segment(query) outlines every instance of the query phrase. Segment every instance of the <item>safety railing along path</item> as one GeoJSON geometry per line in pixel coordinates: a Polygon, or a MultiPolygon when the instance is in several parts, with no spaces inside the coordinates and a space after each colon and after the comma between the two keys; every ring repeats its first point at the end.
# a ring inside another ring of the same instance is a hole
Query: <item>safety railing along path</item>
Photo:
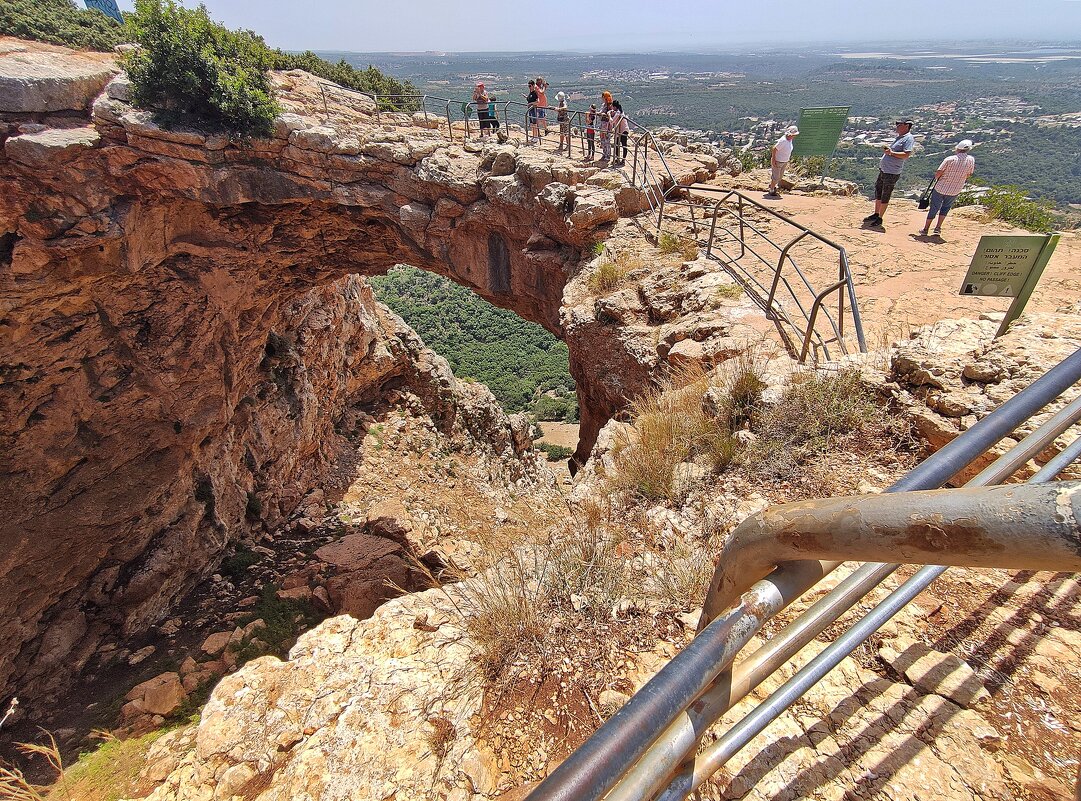
{"type": "Polygon", "coordinates": [[[910,471],[881,495],[811,501],[783,505],[757,514],[738,526],[718,560],[697,636],[528,796],[526,801],[673,801],[686,798],[947,569],[947,565],[1066,571],[1081,571],[1081,482],[1055,482],[1056,477],[1081,456],[1081,436],[1060,452],[1023,485],[1000,486],[1081,418],[1081,397],[1067,404],[958,490],[935,491],[1081,380],[1081,349],[910,471]],[[917,571],[715,742],[699,751],[701,736],[729,710],[902,566],[896,557],[932,564],[917,571]],[[756,651],[736,661],[736,657],[763,625],[849,559],[883,560],[863,564],[756,651]]]}

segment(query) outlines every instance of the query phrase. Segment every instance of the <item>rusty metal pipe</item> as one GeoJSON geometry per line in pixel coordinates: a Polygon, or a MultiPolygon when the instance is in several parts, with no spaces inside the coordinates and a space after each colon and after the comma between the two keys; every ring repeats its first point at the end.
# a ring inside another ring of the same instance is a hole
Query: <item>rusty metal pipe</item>
{"type": "Polygon", "coordinates": [[[807,561],[775,573],[754,586],[731,612],[715,620],[701,632],[611,718],[531,792],[526,801],[595,801],[611,789],[676,717],[702,693],[766,621],[817,583],[833,566],[807,561]]]}
{"type": "Polygon", "coordinates": [[[847,560],[1042,570],[1081,570],[1081,525],[1074,498],[1081,490],[1081,482],[1062,482],[1055,485],[1019,485],[821,499],[780,505],[752,516],[735,529],[720,554],[707,599],[706,613],[710,619],[738,598],[743,589],[763,577],[777,564],[798,560],[847,560]]]}
{"type": "MultiPolygon", "coordinates": [[[[899,563],[868,563],[857,569],[828,594],[818,600],[786,628],[763,646],[722,673],[707,692],[679,717],[609,794],[604,801],[638,801],[654,796],[670,781],[672,773],[693,749],[702,733],[775,670],[900,567],[899,563]]],[[[1045,447],[1081,416],[1081,410],[1073,402],[1039,427],[969,482],[968,487],[987,486],[1005,480],[1022,464],[1045,447]]],[[[1050,482],[1067,466],[1081,457],[1081,438],[1077,438],[1028,481],[1034,484],[1050,482]]],[[[689,767],[676,784],[686,780],[689,767]]]]}

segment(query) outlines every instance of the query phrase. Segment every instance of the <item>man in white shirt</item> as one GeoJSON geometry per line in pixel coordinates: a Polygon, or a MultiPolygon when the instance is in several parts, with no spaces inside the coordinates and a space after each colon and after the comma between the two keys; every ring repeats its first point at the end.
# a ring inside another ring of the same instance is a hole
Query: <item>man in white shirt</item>
{"type": "Polygon", "coordinates": [[[771,178],[769,190],[764,196],[770,198],[780,198],[779,185],[792,154],[794,146],[794,138],[799,135],[799,129],[793,125],[786,128],[784,135],[777,141],[771,150],[771,178]]]}
{"type": "Polygon", "coordinates": [[[966,138],[956,145],[954,155],[946,157],[934,174],[936,180],[931,195],[930,204],[925,223],[918,236],[929,236],[929,230],[933,219],[937,214],[938,218],[934,231],[935,235],[940,235],[943,223],[954,202],[963,189],[969,177],[974,173],[975,165],[974,158],[969,154],[974,143],[966,138]]]}

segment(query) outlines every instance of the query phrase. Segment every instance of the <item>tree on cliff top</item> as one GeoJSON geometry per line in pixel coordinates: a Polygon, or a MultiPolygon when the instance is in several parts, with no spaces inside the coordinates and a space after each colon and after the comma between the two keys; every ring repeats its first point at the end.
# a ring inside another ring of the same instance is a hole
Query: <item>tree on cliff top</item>
{"type": "Polygon", "coordinates": [[[231,31],[211,19],[204,6],[188,9],[171,0],[136,0],[136,10],[127,23],[140,47],[125,56],[125,66],[131,79],[134,99],[138,105],[192,114],[214,127],[245,135],[268,134],[279,108],[273,98],[268,71],[273,66],[274,56],[261,37],[250,31],[231,31]]]}
{"type": "Polygon", "coordinates": [[[83,50],[110,51],[118,44],[130,40],[125,28],[99,11],[79,9],[71,0],[0,0],[0,35],[4,35],[61,45],[83,50]]]}

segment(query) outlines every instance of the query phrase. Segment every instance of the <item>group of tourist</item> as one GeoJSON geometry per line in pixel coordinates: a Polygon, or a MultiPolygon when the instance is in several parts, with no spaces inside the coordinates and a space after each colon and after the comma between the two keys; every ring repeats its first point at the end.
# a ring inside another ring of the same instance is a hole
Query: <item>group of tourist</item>
{"type": "MultiPolygon", "coordinates": [[[[587,161],[596,159],[596,141],[599,135],[601,146],[601,161],[617,166],[624,164],[628,152],[629,122],[619,101],[614,100],[610,92],[604,90],[601,97],[601,108],[592,103],[585,113],[582,128],[585,135],[584,156],[587,161]]],[[[548,101],[547,96],[548,84],[542,76],[528,82],[528,92],[526,96],[528,125],[527,142],[536,144],[548,133],[547,120],[548,101]]],[[[571,113],[564,91],[556,95],[556,119],[559,129],[558,153],[566,152],[569,158],[571,154],[571,113]]]]}
{"type": "MultiPolygon", "coordinates": [[[[592,103],[584,115],[585,161],[596,160],[596,141],[599,136],[601,147],[601,162],[617,166],[624,165],[628,153],[629,121],[620,104],[608,90],[601,94],[601,106],[592,103]]],[[[967,138],[956,145],[954,154],[943,159],[929,185],[928,214],[918,237],[929,237],[931,225],[937,215],[934,234],[940,235],[944,220],[975,168],[975,162],[970,153],[974,143],[967,138]]],[[[914,121],[906,118],[894,122],[896,136],[892,144],[884,145],[874,192],[874,211],[863,220],[863,225],[884,230],[884,216],[907,159],[914,153],[916,143],[912,133],[914,121]]],[[[538,144],[548,133],[548,82],[541,76],[528,81],[527,106],[527,143],[538,144]]],[[[765,197],[779,200],[782,181],[800,132],[797,126],[791,124],[771,148],[770,157],[771,177],[765,197]]],[[[477,108],[482,138],[499,131],[499,122],[491,107],[492,99],[482,82],[477,82],[472,99],[477,108]]],[[[556,94],[555,117],[559,133],[557,152],[571,155],[571,113],[565,92],[556,94]]]]}
{"type": "MultiPolygon", "coordinates": [[[[928,186],[928,213],[918,237],[928,237],[933,219],[938,217],[933,234],[940,235],[945,218],[975,169],[975,159],[969,154],[974,143],[966,138],[956,145],[953,154],[943,159],[928,186]]],[[[883,218],[906,161],[915,151],[915,139],[911,132],[915,121],[906,118],[894,122],[896,136],[892,144],[884,145],[875,187],[873,212],[862,220],[864,225],[884,230],[883,218]]],[[[771,149],[771,179],[765,198],[780,199],[780,184],[794,149],[794,138],[800,134],[798,128],[793,124],[787,128],[771,149]]]]}
{"type": "MultiPolygon", "coordinates": [[[[600,161],[615,166],[625,165],[628,149],[630,123],[619,101],[614,99],[610,92],[603,91],[600,107],[594,102],[582,116],[580,126],[584,135],[584,157],[588,162],[597,158],[596,144],[599,137],[601,152],[600,161]]],[[[541,75],[528,81],[528,91],[525,97],[527,108],[527,143],[538,144],[548,133],[549,114],[548,83],[541,75]]],[[[481,137],[486,138],[493,133],[500,135],[499,123],[494,106],[494,99],[483,82],[477,82],[471,99],[477,110],[481,137]]],[[[573,113],[568,107],[566,94],[561,91],[556,94],[555,117],[559,135],[557,153],[571,154],[571,117],[573,113]]]]}

